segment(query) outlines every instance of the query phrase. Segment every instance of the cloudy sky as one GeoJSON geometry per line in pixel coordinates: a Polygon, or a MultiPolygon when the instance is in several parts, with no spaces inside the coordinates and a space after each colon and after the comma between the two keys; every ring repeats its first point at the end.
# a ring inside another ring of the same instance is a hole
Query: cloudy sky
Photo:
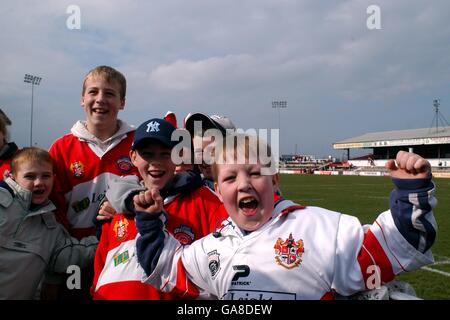
{"type": "Polygon", "coordinates": [[[180,120],[190,111],[225,114],[240,128],[276,128],[281,124],[281,153],[297,152],[321,157],[329,155],[342,156],[342,151],[333,150],[331,143],[368,132],[430,127],[433,119],[433,99],[441,98],[441,111],[450,121],[450,25],[448,21],[450,2],[446,0],[350,0],[346,1],[316,0],[180,0],[146,1],[77,0],[65,1],[1,1],[0,12],[0,107],[12,120],[11,137],[20,147],[30,144],[31,85],[22,82],[25,72],[40,76],[44,79],[34,92],[33,144],[48,148],[53,140],[66,133],[77,119],[85,119],[79,103],[83,78],[88,71],[98,65],[111,65],[124,73],[128,82],[126,107],[119,117],[131,124],[138,125],[147,119],[164,115],[167,110],[175,111],[180,120]],[[73,11],[66,12],[71,5],[80,9],[80,29],[69,29],[66,23],[76,22],[73,11]],[[272,101],[285,100],[288,105],[286,109],[272,109],[272,101]],[[367,12],[369,5],[376,5],[380,10],[379,21],[373,11],[367,12]],[[372,29],[378,22],[382,29],[372,29]]]}

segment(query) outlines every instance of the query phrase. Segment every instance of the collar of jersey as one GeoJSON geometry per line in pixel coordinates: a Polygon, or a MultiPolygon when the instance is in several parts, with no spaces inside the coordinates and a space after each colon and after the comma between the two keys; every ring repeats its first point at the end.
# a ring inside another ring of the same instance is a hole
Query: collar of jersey
{"type": "Polygon", "coordinates": [[[230,217],[222,223],[222,227],[221,234],[224,236],[237,236],[241,238],[248,238],[258,234],[276,222],[286,214],[283,214],[283,210],[289,207],[297,205],[293,201],[289,200],[280,200],[276,205],[272,213],[271,219],[264,225],[259,229],[244,235],[244,233],[235,223],[230,217]]]}

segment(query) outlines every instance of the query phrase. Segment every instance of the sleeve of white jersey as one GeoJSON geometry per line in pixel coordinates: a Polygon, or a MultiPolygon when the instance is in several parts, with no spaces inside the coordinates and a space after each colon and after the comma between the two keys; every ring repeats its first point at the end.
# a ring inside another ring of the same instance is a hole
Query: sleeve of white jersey
{"type": "Polygon", "coordinates": [[[202,247],[203,239],[196,241],[191,245],[183,246],[172,236],[166,230],[165,234],[164,247],[159,258],[157,265],[151,275],[143,279],[143,282],[147,283],[157,288],[164,292],[169,292],[183,298],[217,299],[217,297],[210,294],[213,290],[205,277],[206,275],[204,256],[202,247]]]}
{"type": "MultiPolygon", "coordinates": [[[[397,275],[402,272],[415,270],[423,266],[434,262],[431,250],[421,251],[422,245],[413,246],[413,241],[408,241],[400,231],[400,223],[411,225],[417,225],[416,221],[419,216],[423,219],[433,222],[434,218],[431,210],[436,202],[433,195],[434,189],[424,192],[427,205],[420,205],[418,201],[414,201],[415,196],[410,194],[408,202],[411,204],[401,211],[401,217],[397,207],[380,214],[372,225],[362,226],[356,217],[341,214],[336,239],[336,254],[334,264],[334,275],[332,286],[339,294],[347,296],[359,291],[370,289],[374,289],[391,280],[397,275]],[[398,223],[396,224],[393,217],[397,217],[398,223]]],[[[416,228],[419,235],[423,233],[420,228],[416,228]]]]}

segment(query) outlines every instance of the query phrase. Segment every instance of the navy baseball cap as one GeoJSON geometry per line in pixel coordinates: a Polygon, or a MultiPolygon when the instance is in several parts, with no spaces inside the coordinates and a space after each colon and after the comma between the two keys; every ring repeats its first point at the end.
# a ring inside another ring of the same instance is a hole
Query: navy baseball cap
{"type": "Polygon", "coordinates": [[[165,120],[159,118],[155,118],[147,121],[143,123],[136,129],[134,139],[132,146],[132,150],[136,150],[140,144],[141,145],[144,140],[148,140],[152,139],[158,141],[167,147],[171,149],[179,142],[177,141],[172,141],[171,138],[172,134],[176,129],[171,123],[165,120]]]}

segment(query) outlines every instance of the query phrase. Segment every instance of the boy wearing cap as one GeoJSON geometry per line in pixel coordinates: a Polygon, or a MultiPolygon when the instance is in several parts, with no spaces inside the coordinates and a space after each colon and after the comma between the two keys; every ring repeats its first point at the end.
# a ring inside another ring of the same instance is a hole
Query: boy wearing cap
{"type": "Polygon", "coordinates": [[[147,189],[155,188],[159,190],[164,201],[164,209],[168,216],[167,229],[181,244],[188,244],[214,231],[227,216],[226,212],[221,202],[211,190],[202,185],[200,176],[190,171],[175,175],[175,165],[171,158],[171,151],[177,142],[170,139],[176,128],[170,123],[162,119],[151,119],[140,125],[136,131],[134,140],[130,154],[131,161],[137,168],[142,178],[140,185],[135,178],[130,176],[116,179],[106,194],[108,200],[118,213],[110,221],[103,224],[102,229],[102,235],[95,258],[94,267],[95,274],[91,292],[94,299],[132,300],[153,299],[170,299],[174,296],[188,298],[184,293],[188,288],[169,294],[164,294],[152,287],[141,282],[144,272],[138,264],[135,252],[137,231],[134,220],[135,212],[132,199],[135,194],[147,189]]]}
{"type": "Polygon", "coordinates": [[[219,130],[222,136],[226,136],[228,130],[235,131],[235,126],[228,117],[221,115],[209,115],[201,113],[188,114],[185,120],[185,128],[191,134],[194,153],[194,163],[197,164],[202,176],[205,185],[214,190],[214,182],[211,170],[211,166],[204,161],[203,154],[204,150],[215,140],[210,136],[205,136],[205,131],[211,129],[215,129],[219,130]]]}

